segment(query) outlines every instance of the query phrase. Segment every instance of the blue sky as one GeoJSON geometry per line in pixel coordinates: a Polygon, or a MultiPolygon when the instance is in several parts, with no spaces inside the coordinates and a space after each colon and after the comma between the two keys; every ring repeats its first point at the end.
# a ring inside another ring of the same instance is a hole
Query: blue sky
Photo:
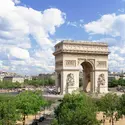
{"type": "MultiPolygon", "coordinates": [[[[84,21],[83,24],[99,19],[102,15],[115,13],[118,14],[122,13],[117,10],[124,8],[125,7],[125,3],[121,0],[60,0],[36,0],[38,1],[32,0],[20,0],[22,1],[22,5],[24,5],[24,4],[37,10],[42,11],[48,8],[57,8],[59,9],[66,14],[66,21],[75,22],[80,23],[80,20],[82,20],[84,21]]],[[[57,38],[68,38],[80,40],[82,39],[89,40],[89,35],[85,32],[83,28],[78,28],[70,26],[67,27],[66,23],[57,29],[57,30],[54,36],[51,36],[56,39],[57,38]],[[74,31],[74,35],[73,33],[74,31]]],[[[98,39],[98,36],[94,36],[95,38],[97,37],[98,39]]],[[[106,37],[105,35],[104,37],[106,37]]]]}
{"type": "Polygon", "coordinates": [[[123,49],[125,46],[125,0],[4,0],[0,0],[0,46],[0,69],[3,71],[16,72],[20,74],[34,75],[35,74],[53,72],[54,70],[54,58],[52,54],[54,49],[53,46],[58,42],[64,39],[81,40],[93,41],[98,42],[107,42],[109,45],[109,50],[111,53],[109,56],[109,69],[112,71],[125,71],[125,50],[123,49]]]}

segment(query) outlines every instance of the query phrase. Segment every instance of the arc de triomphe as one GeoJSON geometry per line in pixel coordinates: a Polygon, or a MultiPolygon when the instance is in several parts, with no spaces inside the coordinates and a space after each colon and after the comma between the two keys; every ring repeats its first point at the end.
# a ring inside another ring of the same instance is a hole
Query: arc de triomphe
{"type": "Polygon", "coordinates": [[[83,71],[83,91],[85,91],[95,93],[95,92],[106,93],[108,92],[108,54],[109,54],[108,50],[108,46],[106,43],[102,43],[90,42],[65,40],[55,45],[55,50],[54,54],[55,58],[55,62],[56,80],[56,85],[58,89],[58,91],[62,94],[71,93],[75,90],[79,89],[79,76],[80,66],[82,67],[83,71]]]}

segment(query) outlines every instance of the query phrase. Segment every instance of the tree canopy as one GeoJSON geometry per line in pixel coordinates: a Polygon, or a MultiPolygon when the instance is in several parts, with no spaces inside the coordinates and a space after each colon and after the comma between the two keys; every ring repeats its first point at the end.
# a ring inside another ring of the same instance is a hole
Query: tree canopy
{"type": "Polygon", "coordinates": [[[25,125],[25,117],[30,114],[36,114],[39,110],[40,112],[40,108],[44,105],[45,101],[44,100],[39,93],[30,91],[26,91],[24,92],[23,92],[18,95],[17,96],[16,98],[17,108],[22,115],[23,116],[22,120],[23,118],[23,125],[25,125]]]}
{"type": "Polygon", "coordinates": [[[118,112],[120,117],[122,117],[124,115],[125,117],[125,94],[123,94],[119,99],[118,112]]]}
{"type": "Polygon", "coordinates": [[[69,94],[65,96],[62,101],[58,107],[55,111],[55,118],[57,118],[53,121],[52,125],[98,125],[99,123],[96,118],[96,108],[91,98],[87,96],[84,94],[69,94]]]}
{"type": "Polygon", "coordinates": [[[108,86],[111,87],[117,87],[118,85],[123,86],[125,86],[125,79],[121,78],[118,80],[114,79],[110,81],[109,82],[108,86]]]}
{"type": "Polygon", "coordinates": [[[41,86],[54,85],[55,84],[55,80],[54,80],[51,78],[47,78],[43,79],[37,79],[29,80],[25,80],[24,84],[27,85],[31,85],[37,87],[41,86]]]}
{"type": "Polygon", "coordinates": [[[0,81],[0,88],[5,89],[19,88],[21,87],[21,83],[17,82],[5,81],[0,81]]]}
{"type": "Polygon", "coordinates": [[[14,125],[16,122],[20,117],[18,116],[20,116],[18,111],[16,107],[15,98],[14,96],[6,95],[0,95],[0,125],[14,125]]]}
{"type": "Polygon", "coordinates": [[[51,78],[47,78],[43,79],[37,79],[29,80],[25,80],[24,83],[15,82],[9,81],[0,81],[0,89],[8,89],[19,88],[24,87],[28,85],[31,85],[35,87],[45,86],[49,86],[47,85],[51,86],[55,85],[55,80],[51,78]]]}
{"type": "Polygon", "coordinates": [[[17,120],[22,120],[23,124],[24,125],[25,125],[25,120],[26,116],[28,116],[30,114],[35,115],[39,112],[37,111],[41,111],[42,106],[44,110],[45,107],[52,105],[50,104],[52,103],[44,99],[39,91],[31,92],[33,91],[25,91],[15,96],[6,94],[5,96],[5,94],[1,94],[0,97],[0,125],[15,125],[17,120]]]}
{"type": "MultiPolygon", "coordinates": [[[[99,99],[98,99],[96,103],[100,112],[101,110],[103,113],[103,118],[109,117],[107,118],[109,118],[109,122],[113,125],[114,125],[114,121],[117,121],[119,118],[118,110],[119,104],[119,97],[115,94],[109,93],[107,94],[99,99]]],[[[105,119],[103,119],[103,124],[105,121],[105,119]]]]}

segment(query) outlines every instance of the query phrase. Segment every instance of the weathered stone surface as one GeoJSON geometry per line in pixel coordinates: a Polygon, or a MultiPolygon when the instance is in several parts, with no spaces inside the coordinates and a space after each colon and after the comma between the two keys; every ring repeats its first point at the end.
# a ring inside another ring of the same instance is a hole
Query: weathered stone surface
{"type": "Polygon", "coordinates": [[[66,81],[68,86],[73,86],[74,84],[74,75],[71,73],[70,72],[67,76],[67,81],[66,81]]]}
{"type": "Polygon", "coordinates": [[[75,90],[79,88],[79,68],[80,64],[83,68],[84,74],[83,86],[83,90],[88,92],[88,90],[91,92],[97,92],[104,93],[108,92],[108,53],[109,55],[108,49],[108,45],[105,43],[88,42],[84,41],[71,41],[65,40],[55,45],[55,50],[54,54],[55,58],[55,71],[61,75],[60,79],[58,79],[56,80],[57,88],[60,84],[61,88],[61,94],[65,94],[66,92],[70,93],[75,90]],[[71,76],[75,78],[72,78],[74,82],[71,82],[71,76]],[[68,83],[67,85],[67,81],[68,79],[68,83]],[[89,88],[87,87],[90,86],[89,88]],[[68,84],[68,88],[67,86],[68,84]]]}

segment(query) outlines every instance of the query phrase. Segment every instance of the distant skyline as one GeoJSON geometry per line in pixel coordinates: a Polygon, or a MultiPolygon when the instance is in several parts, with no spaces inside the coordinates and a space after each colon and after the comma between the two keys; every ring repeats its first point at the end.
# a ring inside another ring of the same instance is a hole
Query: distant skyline
{"type": "Polygon", "coordinates": [[[15,72],[20,74],[33,75],[41,73],[50,73],[54,71],[54,58],[53,54],[55,44],[64,39],[89,41],[98,42],[107,42],[109,46],[109,51],[111,52],[109,56],[109,71],[125,71],[125,0],[60,0],[0,0],[0,70],[2,71],[15,72]]]}

